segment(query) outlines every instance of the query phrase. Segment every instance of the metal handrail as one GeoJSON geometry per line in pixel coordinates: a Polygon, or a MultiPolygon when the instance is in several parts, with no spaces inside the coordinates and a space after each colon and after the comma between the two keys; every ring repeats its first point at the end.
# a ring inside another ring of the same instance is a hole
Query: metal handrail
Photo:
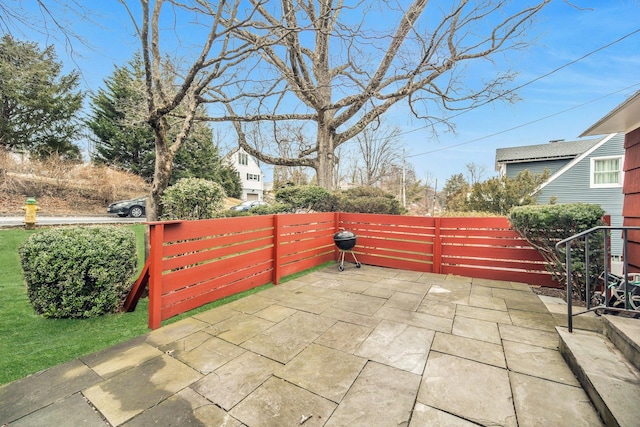
{"type": "Polygon", "coordinates": [[[640,230],[640,226],[597,226],[564,239],[556,243],[555,248],[558,253],[561,253],[561,247],[565,244],[565,264],[567,287],[567,307],[568,331],[572,333],[573,325],[573,316],[604,308],[614,311],[637,313],[637,311],[629,309],[629,295],[628,288],[629,284],[628,275],[628,258],[626,255],[628,252],[628,230],[640,230]],[[623,238],[624,267],[623,267],[625,304],[625,308],[608,307],[609,295],[608,279],[609,275],[608,260],[608,247],[607,243],[609,234],[612,230],[616,231],[621,229],[623,238]],[[592,308],[590,298],[589,255],[589,242],[588,237],[592,234],[602,230],[604,231],[604,245],[603,258],[605,285],[604,284],[605,298],[605,304],[592,308]],[[585,239],[585,288],[586,304],[587,310],[574,314],[572,308],[572,296],[573,290],[571,278],[571,242],[584,237],[585,239]]]}

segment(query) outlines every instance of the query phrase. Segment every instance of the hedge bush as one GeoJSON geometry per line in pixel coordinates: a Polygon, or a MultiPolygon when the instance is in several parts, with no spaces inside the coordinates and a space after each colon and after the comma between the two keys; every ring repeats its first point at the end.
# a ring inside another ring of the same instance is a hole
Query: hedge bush
{"type": "Polygon", "coordinates": [[[392,214],[397,215],[406,213],[406,210],[395,197],[395,196],[379,188],[371,187],[358,187],[338,193],[338,206],[340,211],[347,212],[369,213],[382,214],[392,214]]]}
{"type": "MultiPolygon", "coordinates": [[[[566,283],[566,254],[563,247],[561,252],[556,251],[555,246],[557,242],[597,226],[605,225],[602,219],[605,212],[599,205],[579,203],[569,204],[535,205],[515,207],[511,209],[508,218],[513,228],[540,252],[547,262],[547,268],[559,282],[566,283]]],[[[589,274],[591,283],[595,283],[595,279],[603,269],[603,232],[589,238],[589,260],[590,264],[589,273],[585,272],[585,256],[584,239],[576,239],[571,246],[572,281],[574,288],[574,296],[584,301],[586,297],[585,286],[585,274],[589,274]]]]}
{"type": "Polygon", "coordinates": [[[287,187],[277,191],[275,198],[278,203],[273,208],[261,213],[277,213],[306,211],[327,212],[335,212],[339,211],[346,212],[389,214],[402,214],[407,212],[397,199],[391,194],[379,188],[369,187],[359,187],[343,191],[330,192],[323,188],[309,185],[310,186],[287,187]]]}
{"type": "Polygon", "coordinates": [[[296,186],[286,187],[277,191],[275,196],[276,202],[280,203],[282,207],[287,206],[289,212],[310,211],[328,211],[325,207],[327,199],[331,198],[331,193],[327,190],[318,186],[307,185],[303,186],[296,186]]]}
{"type": "Polygon", "coordinates": [[[119,311],[124,299],[131,288],[137,268],[136,241],[134,231],[114,226],[78,227],[51,229],[31,235],[19,248],[19,254],[26,284],[28,297],[35,311],[45,317],[60,318],[86,318],[119,311]]]}
{"type": "Polygon", "coordinates": [[[226,195],[221,185],[215,182],[209,180],[198,178],[184,178],[179,180],[173,185],[167,188],[161,198],[163,220],[193,220],[214,218],[217,216],[217,212],[223,208],[226,195]]]}

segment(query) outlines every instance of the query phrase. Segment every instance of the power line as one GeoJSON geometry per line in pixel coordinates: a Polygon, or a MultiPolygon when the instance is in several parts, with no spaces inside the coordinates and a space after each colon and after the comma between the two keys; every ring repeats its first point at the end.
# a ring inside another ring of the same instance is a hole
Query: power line
{"type": "MultiPolygon", "coordinates": [[[[447,118],[438,120],[427,125],[397,134],[400,136],[415,132],[452,119],[460,116],[483,106],[487,104],[495,101],[504,96],[512,93],[534,83],[578,62],[579,62],[592,55],[624,40],[640,32],[640,28],[626,34],[611,42],[597,48],[585,54],[580,57],[562,65],[550,71],[531,80],[505,92],[499,96],[496,96],[486,101],[467,110],[462,111],[447,118]]],[[[590,101],[581,105],[585,105],[594,101],[590,101]]],[[[605,96],[612,95],[613,93],[605,96]]]]}
{"type": "Polygon", "coordinates": [[[407,158],[420,156],[446,150],[468,144],[489,138],[518,129],[567,112],[601,100],[605,98],[630,89],[640,85],[640,83],[635,83],[635,84],[597,98],[569,108],[522,124],[475,139],[445,147],[443,147],[425,152],[406,156],[407,158]]]}

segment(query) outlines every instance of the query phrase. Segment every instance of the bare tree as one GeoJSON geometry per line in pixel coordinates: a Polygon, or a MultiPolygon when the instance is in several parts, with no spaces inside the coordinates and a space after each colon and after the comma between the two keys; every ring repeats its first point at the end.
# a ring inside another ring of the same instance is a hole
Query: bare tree
{"type": "Polygon", "coordinates": [[[91,11],[85,3],[79,0],[11,0],[10,2],[0,1],[0,34],[9,34],[17,38],[23,38],[27,32],[32,32],[42,34],[48,39],[59,42],[64,45],[67,51],[72,57],[75,55],[74,42],[79,42],[87,46],[87,41],[72,29],[74,21],[83,21],[98,26],[95,17],[95,12],[91,11]]]}
{"type": "Polygon", "coordinates": [[[392,164],[402,164],[402,150],[399,138],[400,131],[396,128],[380,127],[382,128],[368,126],[359,134],[355,136],[355,140],[358,146],[358,154],[362,161],[359,170],[361,185],[372,186],[379,183],[390,171],[392,164]]]}
{"type": "Polygon", "coordinates": [[[514,75],[511,71],[502,72],[497,70],[478,85],[471,86],[465,83],[475,64],[490,64],[502,54],[528,45],[527,37],[533,18],[551,0],[539,0],[534,3],[508,0],[467,1],[459,0],[443,3],[415,0],[405,9],[405,2],[383,1],[365,1],[344,3],[340,0],[282,0],[263,5],[256,0],[248,0],[258,9],[250,27],[237,28],[236,35],[243,41],[259,46],[260,59],[246,78],[238,82],[238,89],[252,94],[246,97],[210,93],[212,101],[226,100],[227,116],[217,119],[233,121],[241,144],[246,151],[270,164],[313,167],[316,171],[318,184],[326,188],[332,187],[336,149],[359,134],[398,103],[405,102],[413,116],[431,125],[434,132],[438,123],[452,124],[446,121],[447,112],[467,110],[496,99],[514,100],[516,95],[507,88],[514,75]],[[249,144],[244,136],[243,123],[256,122],[277,132],[278,124],[284,121],[304,122],[315,135],[315,143],[302,148],[296,156],[282,157],[274,150],[259,150],[249,144]]]}
{"type": "Polygon", "coordinates": [[[140,41],[145,73],[146,108],[143,115],[153,130],[155,138],[156,161],[150,199],[147,205],[147,219],[156,221],[161,215],[160,197],[168,185],[174,157],[189,135],[203,102],[202,96],[207,91],[217,91],[234,79],[239,65],[260,44],[236,43],[232,36],[232,31],[237,31],[248,22],[238,18],[238,10],[242,0],[213,2],[202,0],[154,0],[140,0],[140,9],[131,7],[128,0],[119,0],[129,15],[136,29],[136,35],[140,41]],[[190,38],[198,38],[197,43],[187,46],[182,44],[188,31],[190,38]],[[169,58],[169,48],[183,53],[185,57],[169,58]],[[167,85],[167,74],[173,76],[173,85],[167,85]]]}
{"type": "Polygon", "coordinates": [[[486,172],[486,167],[481,165],[476,164],[475,162],[472,162],[465,165],[468,172],[469,176],[468,182],[473,186],[474,184],[479,183],[482,179],[486,172]]]}

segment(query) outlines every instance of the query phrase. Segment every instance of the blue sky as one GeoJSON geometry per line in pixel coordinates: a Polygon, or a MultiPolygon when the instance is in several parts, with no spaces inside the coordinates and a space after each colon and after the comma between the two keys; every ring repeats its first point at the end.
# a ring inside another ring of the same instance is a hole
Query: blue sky
{"type": "MultiPolygon", "coordinates": [[[[521,100],[515,104],[491,103],[455,118],[456,133],[439,133],[437,140],[419,122],[409,119],[405,111],[398,109],[388,116],[387,123],[401,128],[408,162],[412,164],[418,177],[442,188],[446,180],[453,174],[466,173],[466,164],[473,163],[485,170],[483,179],[494,175],[495,152],[497,148],[545,143],[555,139],[575,140],[587,128],[640,88],[640,31],[631,36],[531,84],[518,91],[521,100]]],[[[640,29],[640,0],[572,0],[568,2],[556,0],[541,13],[533,29],[538,40],[529,49],[509,56],[510,65],[520,73],[513,85],[519,86],[527,83],[640,29]]],[[[132,34],[132,26],[122,6],[114,0],[105,0],[92,5],[91,22],[69,14],[66,25],[85,38],[88,45],[73,43],[73,61],[63,45],[57,45],[58,56],[68,69],[75,68],[82,72],[84,90],[94,90],[101,86],[104,79],[112,73],[114,65],[121,65],[129,59],[138,46],[132,34]]],[[[14,34],[17,38],[57,44],[56,40],[34,33],[14,34]]],[[[24,0],[23,5],[34,4],[33,0],[24,0]]]]}

